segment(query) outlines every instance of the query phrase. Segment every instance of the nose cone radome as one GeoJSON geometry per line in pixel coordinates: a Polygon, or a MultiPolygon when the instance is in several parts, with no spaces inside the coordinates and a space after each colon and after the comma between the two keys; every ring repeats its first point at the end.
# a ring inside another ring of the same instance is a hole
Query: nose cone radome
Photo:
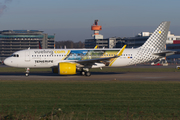
{"type": "Polygon", "coordinates": [[[8,66],[11,66],[12,60],[11,62],[10,58],[6,58],[4,61],[4,64],[8,66]]]}

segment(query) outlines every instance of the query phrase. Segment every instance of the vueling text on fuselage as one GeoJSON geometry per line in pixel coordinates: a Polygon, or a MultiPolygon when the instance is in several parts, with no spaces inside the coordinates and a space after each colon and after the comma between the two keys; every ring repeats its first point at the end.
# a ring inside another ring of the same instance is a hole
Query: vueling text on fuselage
{"type": "Polygon", "coordinates": [[[39,51],[34,51],[35,54],[48,54],[53,55],[54,52],[54,54],[67,53],[63,50],[41,50],[39,51]]]}

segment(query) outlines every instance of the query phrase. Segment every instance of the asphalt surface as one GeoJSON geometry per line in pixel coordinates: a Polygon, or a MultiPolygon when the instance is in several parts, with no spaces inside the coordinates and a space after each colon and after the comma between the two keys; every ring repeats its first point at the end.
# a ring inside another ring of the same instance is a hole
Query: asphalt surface
{"type": "Polygon", "coordinates": [[[25,73],[21,73],[5,72],[1,72],[0,75],[0,80],[52,80],[71,81],[75,81],[73,80],[80,81],[180,81],[180,72],[92,72],[90,77],[85,76],[81,76],[80,74],[66,76],[55,74],[50,72],[46,72],[30,73],[31,74],[27,77],[26,78],[25,73]]]}
{"type": "MultiPolygon", "coordinates": [[[[71,75],[67,76],[60,75],[49,72],[45,72],[29,73],[31,74],[27,77],[26,78],[25,73],[4,72],[0,72],[0,80],[63,80],[61,81],[67,80],[72,81],[70,80],[83,81],[180,81],[180,72],[91,72],[92,75],[89,77],[85,76],[81,76],[79,73],[75,75],[71,75]]],[[[143,65],[139,65],[137,66],[127,66],[130,68],[148,68],[155,67],[160,68],[165,66],[157,66],[143,65]]],[[[176,69],[176,65],[170,65],[168,66],[165,67],[172,68],[176,69]]],[[[1,67],[7,67],[9,66],[1,65],[0,66],[1,67]]]]}

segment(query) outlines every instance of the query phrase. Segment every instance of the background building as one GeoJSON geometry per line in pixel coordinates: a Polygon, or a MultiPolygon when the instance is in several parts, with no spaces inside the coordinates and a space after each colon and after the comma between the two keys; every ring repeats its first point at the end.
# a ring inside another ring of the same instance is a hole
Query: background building
{"type": "Polygon", "coordinates": [[[54,35],[49,35],[45,33],[42,32],[44,31],[34,30],[2,30],[4,31],[0,31],[0,61],[3,61],[5,58],[9,56],[13,53],[19,50],[31,48],[29,49],[39,49],[39,42],[40,42],[43,49],[52,48],[54,48],[54,35]]]}
{"type": "Polygon", "coordinates": [[[85,42],[85,48],[94,48],[97,44],[99,48],[114,48],[116,45],[116,38],[108,38],[106,39],[86,39],[85,42]]]}
{"type": "MultiPolygon", "coordinates": [[[[137,48],[143,45],[148,38],[153,34],[149,32],[142,32],[137,35],[134,37],[129,37],[121,38],[119,37],[115,38],[115,37],[103,39],[103,35],[99,35],[99,31],[102,30],[102,26],[100,26],[97,24],[98,20],[95,20],[95,23],[91,26],[91,30],[95,31],[93,32],[95,33],[91,36],[95,37],[92,39],[86,39],[85,42],[85,48],[94,48],[97,44],[99,47],[100,48],[121,48],[125,45],[127,45],[126,49],[127,48],[137,48]]],[[[180,63],[180,36],[176,36],[169,31],[168,34],[166,42],[166,50],[169,50],[176,51],[174,55],[169,56],[165,59],[167,59],[169,63],[170,62],[180,63]]]]}

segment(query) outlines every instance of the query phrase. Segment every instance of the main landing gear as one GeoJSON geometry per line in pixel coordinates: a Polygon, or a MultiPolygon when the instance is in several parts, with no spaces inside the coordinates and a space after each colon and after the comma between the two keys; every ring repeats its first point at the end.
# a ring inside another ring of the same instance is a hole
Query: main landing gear
{"type": "Polygon", "coordinates": [[[26,68],[26,72],[25,76],[28,77],[29,76],[29,72],[30,68],[26,68]]]}
{"type": "Polygon", "coordinates": [[[90,73],[88,68],[83,68],[81,72],[80,70],[80,74],[83,76],[91,76],[91,73],[90,73]]]}

